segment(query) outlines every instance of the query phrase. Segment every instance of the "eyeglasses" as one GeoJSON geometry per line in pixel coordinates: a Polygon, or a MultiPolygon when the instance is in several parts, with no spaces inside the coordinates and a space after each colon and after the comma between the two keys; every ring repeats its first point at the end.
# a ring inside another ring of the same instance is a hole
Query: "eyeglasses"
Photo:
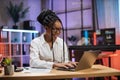
{"type": "Polygon", "coordinates": [[[64,28],[52,28],[52,31],[57,32],[57,31],[61,32],[63,29],[64,28]]]}

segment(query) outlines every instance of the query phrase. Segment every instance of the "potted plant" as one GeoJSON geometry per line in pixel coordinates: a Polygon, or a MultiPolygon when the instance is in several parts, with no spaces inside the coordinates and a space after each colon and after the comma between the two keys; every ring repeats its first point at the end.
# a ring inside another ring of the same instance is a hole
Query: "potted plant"
{"type": "Polygon", "coordinates": [[[77,37],[73,35],[72,34],[69,38],[68,36],[68,39],[72,44],[73,45],[77,44],[76,43],[77,37]]]}
{"type": "Polygon", "coordinates": [[[12,60],[9,58],[3,58],[2,63],[1,61],[1,66],[4,67],[4,74],[7,75],[12,75],[14,72],[14,65],[12,65],[12,60]]]}
{"type": "Polygon", "coordinates": [[[18,5],[15,4],[15,6],[10,0],[9,5],[8,7],[7,5],[7,10],[9,14],[13,20],[14,24],[13,28],[16,29],[17,27],[16,23],[19,22],[19,21],[21,18],[25,18],[26,13],[29,11],[29,7],[25,8],[23,6],[23,2],[22,2],[18,5]]]}

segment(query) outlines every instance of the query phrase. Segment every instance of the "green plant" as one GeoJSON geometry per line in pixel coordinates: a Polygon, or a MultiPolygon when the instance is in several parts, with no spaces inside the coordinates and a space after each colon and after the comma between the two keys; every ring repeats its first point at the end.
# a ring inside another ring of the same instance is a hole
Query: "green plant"
{"type": "Polygon", "coordinates": [[[73,36],[69,37],[68,38],[69,41],[73,41],[73,42],[77,40],[76,36],[71,35],[73,36]]]}
{"type": "Polygon", "coordinates": [[[10,0],[9,5],[8,7],[7,5],[7,10],[10,15],[11,16],[13,20],[15,25],[16,25],[17,22],[19,22],[20,18],[25,18],[26,13],[29,11],[29,7],[28,7],[24,9],[23,4],[23,2],[22,2],[18,5],[15,4],[15,6],[10,0]]]}
{"type": "Polygon", "coordinates": [[[3,66],[8,66],[12,64],[12,60],[9,58],[3,58],[3,59],[1,63],[2,66],[5,67],[3,66]]]}

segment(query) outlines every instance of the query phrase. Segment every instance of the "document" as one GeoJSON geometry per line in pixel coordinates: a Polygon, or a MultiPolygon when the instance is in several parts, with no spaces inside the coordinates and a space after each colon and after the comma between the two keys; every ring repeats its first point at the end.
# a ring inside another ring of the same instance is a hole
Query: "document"
{"type": "Polygon", "coordinates": [[[25,70],[21,71],[24,73],[48,73],[52,70],[50,69],[46,69],[34,68],[27,67],[23,69],[25,70]]]}

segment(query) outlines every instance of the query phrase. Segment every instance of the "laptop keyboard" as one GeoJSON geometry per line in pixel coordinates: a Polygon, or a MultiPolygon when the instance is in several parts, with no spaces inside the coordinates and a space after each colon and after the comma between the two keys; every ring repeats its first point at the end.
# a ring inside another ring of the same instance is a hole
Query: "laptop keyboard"
{"type": "Polygon", "coordinates": [[[77,67],[71,67],[67,68],[59,67],[61,68],[57,68],[57,70],[69,71],[75,71],[75,68],[77,67]]]}

